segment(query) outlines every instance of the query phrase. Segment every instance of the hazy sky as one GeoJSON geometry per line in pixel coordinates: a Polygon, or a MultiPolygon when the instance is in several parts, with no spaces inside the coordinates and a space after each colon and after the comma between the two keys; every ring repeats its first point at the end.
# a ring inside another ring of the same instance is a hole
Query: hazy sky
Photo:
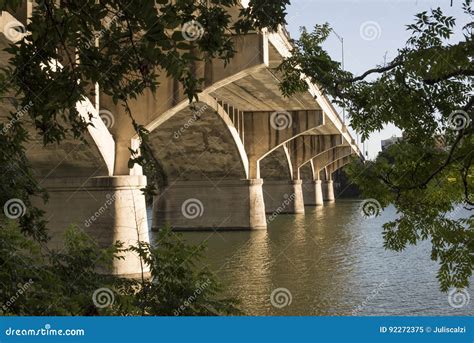
{"type": "MultiPolygon", "coordinates": [[[[345,62],[345,69],[357,74],[384,62],[384,55],[389,62],[396,54],[397,48],[403,47],[410,34],[405,29],[405,25],[412,23],[415,14],[431,8],[441,7],[445,13],[457,17],[457,25],[456,30],[457,38],[461,37],[461,28],[468,20],[467,15],[462,12],[462,0],[453,0],[453,6],[450,5],[451,0],[439,1],[435,0],[298,0],[292,0],[287,15],[288,27],[292,38],[297,38],[299,34],[299,28],[304,25],[310,30],[316,23],[321,24],[327,21],[335,31],[344,38],[345,62]]],[[[394,135],[400,135],[400,131],[391,124],[379,133],[374,133],[368,142],[369,157],[375,157],[380,149],[380,140],[388,138],[394,135]]],[[[341,59],[341,44],[335,35],[331,35],[325,46],[333,58],[339,60],[341,59]]]]}

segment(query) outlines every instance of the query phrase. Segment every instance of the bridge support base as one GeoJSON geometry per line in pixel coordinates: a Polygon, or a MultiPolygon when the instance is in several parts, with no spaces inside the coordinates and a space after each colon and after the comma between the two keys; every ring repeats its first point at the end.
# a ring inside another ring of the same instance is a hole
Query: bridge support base
{"type": "Polygon", "coordinates": [[[325,192],[323,193],[324,195],[324,200],[328,202],[334,202],[335,200],[334,189],[334,185],[333,180],[329,180],[324,182],[324,188],[325,192]]]}
{"type": "Polygon", "coordinates": [[[245,230],[266,229],[265,205],[263,200],[262,179],[245,180],[201,181],[183,181],[173,182],[154,199],[153,210],[153,230],[158,230],[165,225],[169,225],[176,230],[245,230]]]}
{"type": "Polygon", "coordinates": [[[323,206],[324,204],[323,200],[322,181],[320,180],[311,181],[311,182],[303,184],[304,201],[305,205],[316,206],[323,206]]]}
{"type": "Polygon", "coordinates": [[[267,213],[279,213],[296,214],[305,212],[304,207],[302,184],[302,180],[296,180],[292,181],[265,181],[264,186],[264,191],[265,205],[267,213]]]}
{"type": "MultiPolygon", "coordinates": [[[[50,247],[60,249],[63,245],[64,231],[73,224],[91,236],[94,241],[101,247],[109,247],[117,241],[123,242],[125,246],[136,245],[138,240],[149,242],[145,198],[140,189],[146,186],[146,176],[114,176],[113,177],[69,178],[47,179],[42,185],[48,190],[50,198],[46,205],[38,203],[37,206],[45,210],[50,235],[52,239],[49,243],[50,247]]],[[[142,272],[148,273],[148,269],[143,269],[139,258],[132,252],[123,253],[124,259],[115,259],[111,268],[99,271],[107,274],[120,275],[130,277],[140,276],[142,272]]]]}

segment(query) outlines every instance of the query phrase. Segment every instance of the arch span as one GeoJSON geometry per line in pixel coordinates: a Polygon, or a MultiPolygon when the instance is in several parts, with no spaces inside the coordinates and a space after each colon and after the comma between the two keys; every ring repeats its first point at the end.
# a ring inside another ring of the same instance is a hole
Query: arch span
{"type": "Polygon", "coordinates": [[[153,123],[153,128],[149,136],[150,145],[157,158],[162,164],[168,180],[166,187],[155,197],[153,207],[153,228],[158,229],[167,223],[175,229],[187,230],[202,229],[255,229],[266,228],[261,180],[248,180],[249,163],[239,132],[234,123],[235,118],[231,117],[225,107],[209,96],[202,96],[198,102],[169,114],[169,120],[153,123]],[[191,214],[193,208],[197,211],[197,215],[191,214]]]}
{"type": "Polygon", "coordinates": [[[193,181],[205,179],[209,180],[238,179],[247,179],[248,171],[248,159],[243,144],[231,119],[222,106],[209,97],[203,97],[197,102],[176,110],[168,120],[153,124],[149,126],[149,139],[150,145],[157,158],[162,164],[167,177],[171,181],[193,181]]]}

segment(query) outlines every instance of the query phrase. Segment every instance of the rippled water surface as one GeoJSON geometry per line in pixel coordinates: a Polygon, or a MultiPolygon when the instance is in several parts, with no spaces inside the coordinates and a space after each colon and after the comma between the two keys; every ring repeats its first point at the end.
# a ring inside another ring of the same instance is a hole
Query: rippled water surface
{"type": "Polygon", "coordinates": [[[436,277],[437,263],[430,260],[430,243],[426,242],[398,253],[383,249],[382,224],[396,216],[393,208],[386,209],[380,217],[369,219],[363,218],[360,213],[360,201],[339,201],[322,208],[306,207],[306,215],[279,215],[269,226],[268,231],[214,232],[190,232],[184,233],[186,239],[193,243],[207,241],[206,262],[228,288],[228,293],[241,300],[241,307],[247,315],[460,315],[474,315],[474,288],[468,290],[471,295],[471,301],[458,310],[448,304],[448,295],[440,292],[436,277]],[[276,288],[286,288],[291,294],[291,304],[280,309],[272,305],[270,295],[276,288]]]}

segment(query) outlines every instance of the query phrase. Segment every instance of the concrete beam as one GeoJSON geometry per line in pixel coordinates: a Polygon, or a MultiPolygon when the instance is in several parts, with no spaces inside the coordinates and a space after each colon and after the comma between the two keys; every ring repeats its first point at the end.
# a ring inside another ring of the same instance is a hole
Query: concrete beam
{"type": "Polygon", "coordinates": [[[249,159],[249,171],[250,178],[260,178],[260,173],[259,162],[273,151],[296,137],[304,134],[324,124],[324,117],[321,111],[312,111],[268,112],[246,112],[244,118],[245,128],[245,146],[249,159]]]}
{"type": "MultiPolygon", "coordinates": [[[[338,160],[353,154],[352,148],[349,146],[339,146],[328,150],[320,154],[313,158],[313,167],[315,171],[318,171],[338,160]]],[[[319,176],[319,172],[315,172],[315,176],[319,176]]]]}
{"type": "MultiPolygon", "coordinates": [[[[327,116],[327,122],[325,126],[334,128],[331,133],[337,134],[338,133],[342,133],[346,141],[349,142],[355,153],[363,158],[359,148],[347,130],[345,124],[338,114],[334,107],[327,97],[317,85],[311,82],[309,78],[302,74],[301,77],[305,80],[308,85],[308,92],[318,105],[324,112],[327,116]]],[[[292,45],[286,32],[281,28],[278,32],[268,33],[266,36],[269,42],[269,51],[274,52],[270,54],[270,60],[274,61],[274,66],[279,65],[284,58],[291,56],[292,45]]]]}
{"type": "Polygon", "coordinates": [[[356,154],[352,153],[337,159],[333,162],[325,166],[326,172],[328,179],[332,180],[332,174],[337,170],[342,168],[349,163],[350,163],[352,154],[353,155],[355,155],[356,154]]]}
{"type": "Polygon", "coordinates": [[[335,147],[345,144],[341,135],[303,135],[298,137],[297,137],[286,144],[290,153],[292,166],[294,172],[293,179],[300,179],[300,168],[317,156],[323,153],[327,153],[335,147]]]}

